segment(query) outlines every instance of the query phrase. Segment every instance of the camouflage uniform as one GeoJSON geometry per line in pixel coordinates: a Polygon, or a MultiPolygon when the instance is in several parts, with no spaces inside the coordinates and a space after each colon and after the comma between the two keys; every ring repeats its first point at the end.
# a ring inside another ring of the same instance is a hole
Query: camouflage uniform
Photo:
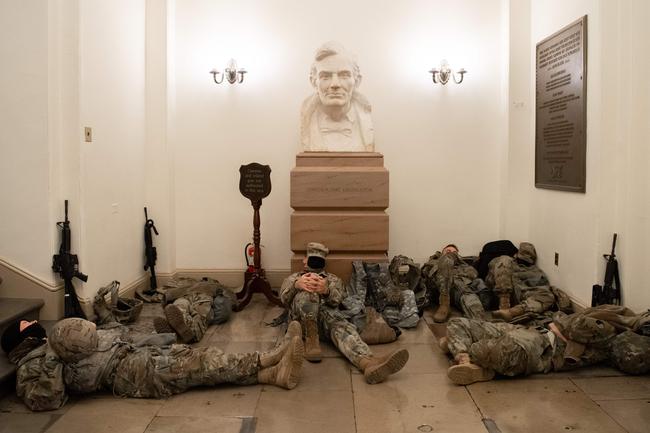
{"type": "Polygon", "coordinates": [[[482,367],[492,369],[501,374],[511,376],[569,369],[591,365],[610,360],[623,371],[635,373],[650,371],[650,356],[643,352],[644,348],[650,347],[650,339],[632,337],[627,332],[617,335],[626,329],[633,331],[650,322],[650,313],[637,315],[625,307],[610,305],[603,305],[569,315],[559,312],[555,314],[553,321],[567,342],[544,328],[525,327],[506,323],[492,323],[463,318],[453,318],[449,320],[447,328],[448,346],[451,353],[455,356],[461,353],[468,353],[472,362],[482,367]]]}
{"type": "Polygon", "coordinates": [[[422,269],[422,275],[434,299],[437,293],[450,295],[453,305],[461,310],[466,317],[480,319],[484,318],[485,308],[489,305],[489,296],[484,300],[486,289],[478,278],[478,273],[472,266],[468,264],[455,252],[450,252],[443,254],[437,252],[428,259],[422,269]],[[488,302],[487,306],[483,302],[488,302]]]}
{"type": "Polygon", "coordinates": [[[560,346],[552,333],[545,329],[527,328],[522,326],[505,323],[491,323],[476,319],[460,318],[451,318],[447,325],[447,331],[449,350],[455,356],[461,353],[468,353],[472,362],[482,367],[491,369],[503,375],[510,376],[538,373],[547,373],[553,368],[553,358],[560,346]]]}
{"type": "Polygon", "coordinates": [[[359,369],[361,359],[370,357],[372,353],[366,343],[362,341],[355,326],[347,320],[346,316],[338,309],[343,300],[344,292],[342,280],[334,274],[323,272],[318,274],[327,279],[328,294],[324,296],[302,290],[295,286],[297,279],[308,271],[302,271],[291,275],[284,281],[280,290],[280,297],[283,303],[288,309],[293,320],[297,320],[304,324],[305,320],[314,319],[318,322],[319,335],[330,339],[333,343],[349,361],[359,369]]]}
{"type": "Polygon", "coordinates": [[[47,343],[31,351],[18,362],[17,379],[17,394],[31,410],[37,411],[58,409],[67,401],[67,392],[88,393],[103,389],[112,391],[117,395],[128,397],[159,398],[182,392],[194,386],[210,386],[222,383],[230,383],[244,385],[257,383],[257,374],[260,369],[259,353],[237,354],[226,354],[213,347],[194,349],[185,345],[170,344],[176,339],[175,334],[156,334],[129,336],[127,328],[119,325],[109,329],[98,330],[99,342],[96,350],[86,357],[75,362],[63,362],[47,343]]]}
{"type": "Polygon", "coordinates": [[[549,310],[558,302],[558,309],[570,312],[570,302],[564,293],[559,289],[552,287],[546,275],[535,263],[537,256],[533,245],[529,243],[521,243],[519,250],[515,257],[501,256],[490,261],[488,274],[486,278],[486,284],[497,296],[507,296],[514,300],[514,305],[521,304],[525,313],[533,313],[540,314],[549,310]]]}
{"type": "Polygon", "coordinates": [[[214,323],[223,323],[229,318],[233,301],[232,293],[216,280],[212,279],[207,279],[200,281],[190,278],[181,278],[171,281],[164,286],[165,302],[173,302],[183,316],[183,321],[192,334],[192,339],[188,342],[197,342],[201,340],[210,325],[214,323]]]}

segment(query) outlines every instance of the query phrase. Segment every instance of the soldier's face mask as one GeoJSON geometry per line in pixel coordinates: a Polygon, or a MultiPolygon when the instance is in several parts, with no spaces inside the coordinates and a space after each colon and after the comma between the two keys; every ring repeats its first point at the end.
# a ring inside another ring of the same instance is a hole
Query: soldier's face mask
{"type": "Polygon", "coordinates": [[[312,269],[324,269],[326,261],[323,257],[315,256],[311,256],[307,258],[307,266],[312,269]]]}

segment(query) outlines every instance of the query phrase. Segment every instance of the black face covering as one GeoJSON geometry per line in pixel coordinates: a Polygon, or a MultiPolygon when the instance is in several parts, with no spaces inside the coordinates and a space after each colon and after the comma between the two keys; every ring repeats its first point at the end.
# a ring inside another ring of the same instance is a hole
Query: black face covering
{"type": "Polygon", "coordinates": [[[311,269],[315,270],[319,270],[324,269],[325,265],[325,259],[321,257],[317,256],[311,256],[307,258],[307,266],[311,269]]]}
{"type": "Polygon", "coordinates": [[[16,347],[27,338],[30,337],[38,339],[43,339],[47,337],[46,332],[40,323],[35,323],[29,326],[20,333],[20,321],[17,321],[8,327],[3,334],[1,341],[2,349],[7,353],[11,352],[16,347]]]}

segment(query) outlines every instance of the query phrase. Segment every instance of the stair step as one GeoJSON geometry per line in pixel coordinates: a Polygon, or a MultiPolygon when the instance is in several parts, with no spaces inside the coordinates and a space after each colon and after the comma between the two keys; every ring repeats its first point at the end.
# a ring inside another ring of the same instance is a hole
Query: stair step
{"type": "MultiPolygon", "coordinates": [[[[0,336],[8,326],[18,320],[37,320],[39,317],[39,310],[44,304],[43,300],[39,299],[9,298],[0,297],[0,336]]],[[[4,352],[0,349],[0,385],[12,378],[16,369],[15,365],[9,362],[4,352]]],[[[46,324],[42,325],[47,328],[46,324]]],[[[51,327],[53,323],[48,325],[51,327]]]]}

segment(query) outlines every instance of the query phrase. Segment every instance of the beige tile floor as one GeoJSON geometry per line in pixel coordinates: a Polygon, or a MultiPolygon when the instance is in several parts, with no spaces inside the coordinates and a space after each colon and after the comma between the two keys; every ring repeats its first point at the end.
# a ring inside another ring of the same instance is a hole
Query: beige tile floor
{"type": "MultiPolygon", "coordinates": [[[[373,348],[378,354],[399,347],[408,347],[411,357],[405,369],[380,385],[368,385],[357,371],[329,345],[324,346],[325,359],[319,364],[305,363],[302,382],[292,391],[261,385],[245,387],[227,386],[194,390],[165,400],[120,399],[108,394],[71,398],[63,409],[48,413],[32,413],[13,395],[0,400],[0,433],[60,432],[65,433],[188,433],[193,432],[256,433],[384,433],[459,432],[608,432],[650,433],[650,377],[622,376],[614,370],[602,367],[568,373],[541,375],[517,379],[503,379],[463,387],[451,384],[445,375],[449,362],[437,346],[432,329],[440,336],[441,327],[431,326],[431,314],[427,313],[416,329],[404,331],[398,342],[373,348]]],[[[263,296],[257,294],[253,302],[224,325],[211,327],[200,345],[216,345],[227,351],[265,350],[273,345],[285,329],[268,327],[264,324],[280,314],[281,310],[266,303],[263,296]]],[[[141,318],[142,328],[150,328],[152,317],[161,313],[158,305],[146,308],[141,318]]]]}

